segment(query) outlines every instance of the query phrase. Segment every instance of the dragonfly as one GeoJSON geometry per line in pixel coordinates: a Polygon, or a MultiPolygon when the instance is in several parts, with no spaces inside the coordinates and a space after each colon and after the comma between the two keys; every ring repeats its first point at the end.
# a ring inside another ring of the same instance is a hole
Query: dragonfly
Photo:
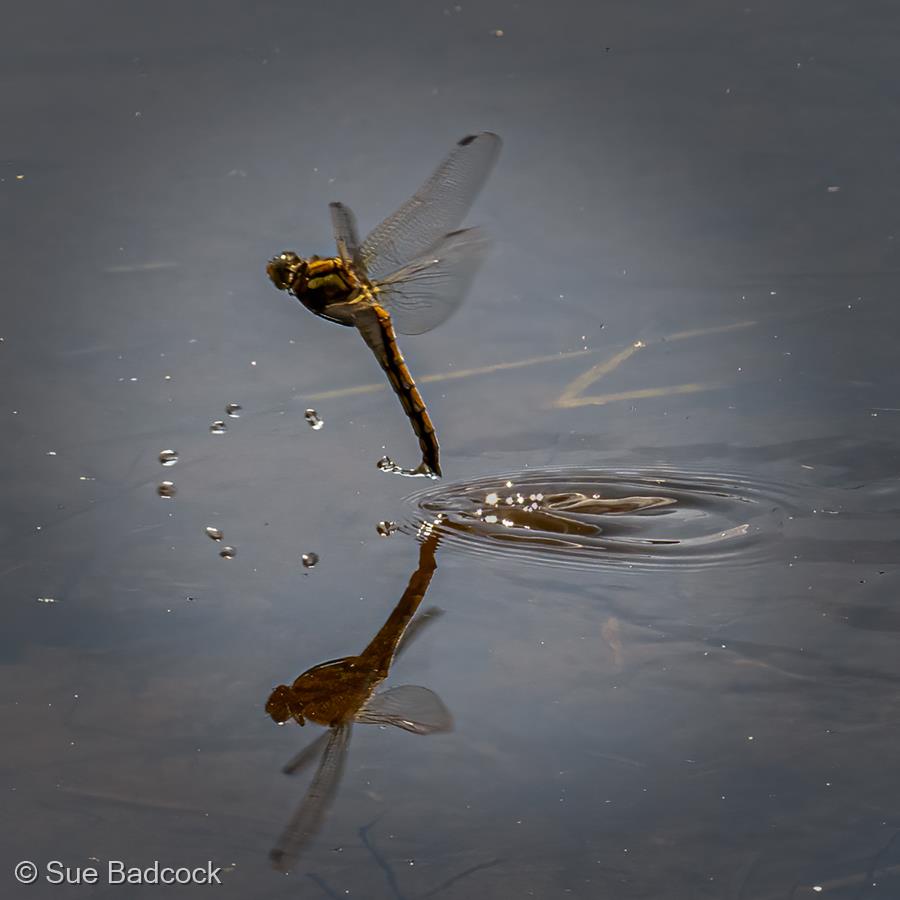
{"type": "Polygon", "coordinates": [[[436,568],[435,551],[439,533],[435,530],[421,543],[418,565],[404,593],[382,627],[361,654],[318,664],[297,677],[291,685],[280,685],[273,690],[266,704],[266,712],[281,725],[293,719],[302,726],[308,721],[327,726],[328,730],[297,754],[282,770],[287,774],[297,774],[320,756],[319,765],[304,797],[270,854],[273,866],[280,871],[287,871],[319,829],[339,785],[349,745],[352,726],[354,722],[394,726],[419,735],[450,731],[454,721],[443,702],[433,691],[419,685],[403,685],[376,692],[381,683],[387,678],[394,659],[426,625],[440,614],[436,609],[416,615],[436,568]]]}
{"type": "Polygon", "coordinates": [[[426,333],[443,322],[460,306],[485,256],[490,243],[482,228],[459,228],[495,164],[502,142],[496,134],[485,132],[464,137],[413,196],[360,242],[354,212],[341,202],[329,204],[338,256],[303,258],[293,251],[285,251],[268,261],[267,274],[276,287],[286,291],[317,316],[342,325],[356,327],[378,361],[411,424],[422,451],[422,463],[412,471],[392,469],[410,475],[441,476],[440,451],[434,425],[399,348],[396,333],[412,335],[426,333]]]}

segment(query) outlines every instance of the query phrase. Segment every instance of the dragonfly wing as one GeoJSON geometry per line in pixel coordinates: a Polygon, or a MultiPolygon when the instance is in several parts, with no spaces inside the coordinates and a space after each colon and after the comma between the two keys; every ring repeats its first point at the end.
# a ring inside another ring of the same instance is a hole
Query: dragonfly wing
{"type": "Polygon", "coordinates": [[[415,685],[402,685],[372,696],[355,717],[356,721],[371,724],[389,724],[420,735],[450,731],[453,727],[452,715],[438,696],[432,691],[424,687],[415,685]]]}
{"type": "Polygon", "coordinates": [[[342,774],[351,731],[350,724],[344,723],[331,730],[321,761],[311,784],[295,813],[270,853],[270,858],[274,867],[280,871],[287,871],[303,849],[318,831],[324,815],[334,796],[342,774]]]}
{"type": "Polygon", "coordinates": [[[421,188],[399,209],[374,229],[361,246],[362,260],[371,279],[379,279],[426,251],[447,233],[458,228],[486,180],[499,154],[502,140],[488,131],[462,139],[421,188]]]}
{"type": "Polygon", "coordinates": [[[490,247],[490,241],[484,232],[477,227],[449,233],[426,253],[401,268],[378,283],[378,300],[390,313],[396,330],[405,334],[420,334],[428,331],[445,321],[458,309],[490,247]]]}
{"type": "Polygon", "coordinates": [[[353,265],[358,272],[363,273],[362,260],[355,216],[350,208],[341,203],[334,202],[330,204],[333,231],[339,254],[344,261],[353,265]]]}

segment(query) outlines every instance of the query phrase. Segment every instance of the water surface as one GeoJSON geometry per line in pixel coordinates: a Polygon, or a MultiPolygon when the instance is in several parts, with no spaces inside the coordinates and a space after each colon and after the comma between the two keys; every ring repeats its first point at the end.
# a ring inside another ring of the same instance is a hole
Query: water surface
{"type": "Polygon", "coordinates": [[[891,4],[666,4],[634,4],[252,4],[32,5],[8,12],[2,40],[4,144],[0,153],[4,474],[1,566],[5,620],[0,635],[5,898],[156,896],[153,888],[17,886],[11,870],[17,860],[224,866],[220,898],[600,897],[742,900],[900,895],[898,590],[898,329],[896,13],[891,4]],[[378,458],[415,459],[415,439],[359,336],[314,318],[267,283],[265,261],[284,248],[330,253],[329,200],[348,202],[366,230],[403,201],[458,138],[484,128],[504,136],[504,153],[470,220],[493,233],[496,247],[462,311],[437,331],[400,342],[438,429],[446,478],[432,485],[379,472],[378,458]],[[445,531],[427,600],[445,612],[393,665],[391,683],[428,685],[451,711],[456,729],[421,740],[399,729],[356,728],[340,785],[320,831],[287,876],[272,869],[268,855],[307,788],[280,771],[319,731],[275,725],[263,709],[272,688],[322,661],[360,652],[390,614],[417,565],[419,528],[429,515],[471,516],[471,493],[564,471],[563,493],[677,498],[609,523],[596,511],[560,510],[582,530],[573,543],[694,539],[749,525],[726,540],[693,546],[657,544],[637,555],[500,541],[481,532],[445,531]]]}

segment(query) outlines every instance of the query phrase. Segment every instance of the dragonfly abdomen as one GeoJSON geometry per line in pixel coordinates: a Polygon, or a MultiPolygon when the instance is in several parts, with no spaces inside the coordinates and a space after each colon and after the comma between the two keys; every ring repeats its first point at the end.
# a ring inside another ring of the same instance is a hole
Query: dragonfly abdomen
{"type": "Polygon", "coordinates": [[[385,354],[379,361],[397,395],[419,441],[423,457],[423,461],[431,471],[440,476],[439,446],[434,427],[423,399],[417,388],[397,343],[396,337],[389,313],[376,304],[373,309],[379,320],[384,338],[385,354]]]}

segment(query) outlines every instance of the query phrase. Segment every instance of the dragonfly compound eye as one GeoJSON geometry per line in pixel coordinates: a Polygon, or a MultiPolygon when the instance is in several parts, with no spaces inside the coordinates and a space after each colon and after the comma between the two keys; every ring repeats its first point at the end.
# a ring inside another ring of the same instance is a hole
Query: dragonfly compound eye
{"type": "Polygon", "coordinates": [[[277,288],[284,290],[290,288],[298,271],[304,263],[296,254],[289,251],[285,251],[268,262],[266,269],[268,275],[277,288]]]}

